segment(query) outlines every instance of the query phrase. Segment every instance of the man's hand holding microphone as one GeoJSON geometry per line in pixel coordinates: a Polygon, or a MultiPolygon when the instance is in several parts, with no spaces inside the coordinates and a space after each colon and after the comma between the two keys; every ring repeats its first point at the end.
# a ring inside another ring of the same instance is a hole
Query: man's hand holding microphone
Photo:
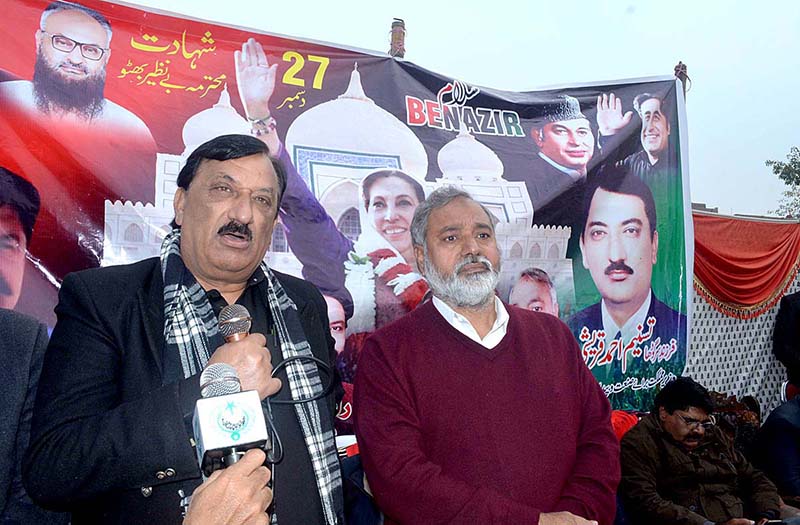
{"type": "Polygon", "coordinates": [[[277,393],[281,387],[281,380],[271,377],[272,369],[270,352],[266,345],[266,337],[261,334],[255,333],[246,335],[240,339],[225,343],[216,350],[208,361],[208,365],[216,363],[225,363],[233,367],[236,371],[240,381],[242,391],[254,390],[258,392],[260,399],[264,399],[277,393]]]}
{"type": "Polygon", "coordinates": [[[271,378],[272,370],[270,350],[266,347],[266,338],[263,334],[249,333],[251,323],[249,311],[240,305],[231,305],[220,311],[220,331],[227,342],[218,348],[208,361],[208,365],[216,363],[227,363],[236,370],[243,391],[256,390],[262,400],[277,393],[281,387],[281,379],[271,378]]]}
{"type": "Polygon", "coordinates": [[[273,492],[267,485],[270,478],[270,470],[263,465],[266,458],[265,453],[259,449],[251,449],[235,464],[225,469],[216,471],[202,484],[194,492],[184,520],[183,525],[268,525],[269,517],[265,511],[272,502],[273,492]]]}
{"type": "Polygon", "coordinates": [[[270,471],[265,466],[266,452],[271,445],[260,401],[280,391],[281,380],[272,377],[271,357],[264,334],[249,334],[251,319],[248,311],[240,305],[228,305],[219,314],[219,328],[226,342],[213,353],[200,377],[202,398],[197,402],[193,423],[199,463],[206,480],[193,494],[183,525],[212,525],[233,523],[256,524],[268,524],[268,516],[265,511],[272,501],[272,490],[267,485],[270,479],[270,471]]]}

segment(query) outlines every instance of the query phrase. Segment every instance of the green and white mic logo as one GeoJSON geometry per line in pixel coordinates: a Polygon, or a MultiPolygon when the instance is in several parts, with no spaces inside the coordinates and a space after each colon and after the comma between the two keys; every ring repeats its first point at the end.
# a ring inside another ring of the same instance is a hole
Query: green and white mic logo
{"type": "Polygon", "coordinates": [[[232,440],[237,441],[241,438],[241,434],[250,426],[252,419],[246,408],[235,401],[229,401],[218,413],[216,418],[218,426],[225,432],[229,433],[232,440]]]}

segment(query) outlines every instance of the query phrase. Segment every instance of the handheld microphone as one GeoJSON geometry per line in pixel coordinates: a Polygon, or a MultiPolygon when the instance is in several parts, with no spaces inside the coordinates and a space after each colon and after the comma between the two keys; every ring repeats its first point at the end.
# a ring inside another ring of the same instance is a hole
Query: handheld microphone
{"type": "Polygon", "coordinates": [[[228,343],[242,340],[248,335],[252,324],[252,318],[249,312],[244,306],[237,304],[232,304],[222,308],[219,315],[218,324],[220,332],[228,343]]]}
{"type": "Polygon", "coordinates": [[[270,448],[270,442],[260,398],[256,390],[241,392],[241,384],[235,369],[230,365],[223,363],[215,363],[206,367],[201,374],[200,381],[202,398],[197,401],[193,419],[193,425],[198,461],[204,477],[208,477],[215,471],[235,464],[247,450],[258,447],[266,451],[270,448]]]}

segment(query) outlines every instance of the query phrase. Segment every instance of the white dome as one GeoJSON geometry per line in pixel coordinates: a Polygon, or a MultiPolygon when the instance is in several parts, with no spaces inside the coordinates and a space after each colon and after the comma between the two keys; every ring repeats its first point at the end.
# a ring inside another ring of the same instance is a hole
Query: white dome
{"type": "Polygon", "coordinates": [[[398,156],[403,170],[421,181],[427,176],[428,159],[423,145],[409,127],[396,117],[376,104],[364,93],[356,63],[346,92],[336,99],[325,102],[309,109],[295,119],[287,131],[285,143],[288,151],[294,156],[298,147],[322,148],[333,151],[398,156]]]}
{"type": "Polygon", "coordinates": [[[437,161],[444,179],[464,181],[490,181],[500,179],[504,172],[504,166],[498,156],[488,147],[477,140],[473,135],[468,132],[462,122],[460,131],[457,137],[442,147],[438,154],[437,161]]]}
{"type": "Polygon", "coordinates": [[[219,101],[212,107],[204,110],[190,117],[183,126],[182,137],[185,148],[183,156],[187,156],[200,145],[218,136],[228,134],[249,134],[251,127],[249,122],[238,114],[231,104],[229,94],[225,85],[219,97],[219,101]]]}

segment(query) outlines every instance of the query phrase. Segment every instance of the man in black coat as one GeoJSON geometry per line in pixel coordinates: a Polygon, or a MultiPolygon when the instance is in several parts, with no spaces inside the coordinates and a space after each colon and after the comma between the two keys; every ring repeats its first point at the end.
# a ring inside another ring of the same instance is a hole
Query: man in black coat
{"type": "Polygon", "coordinates": [[[46,326],[35,319],[4,308],[0,308],[0,355],[3,365],[0,369],[0,417],[3,423],[0,433],[0,456],[3,462],[0,472],[0,523],[36,523],[40,525],[67,523],[67,515],[48,512],[33,504],[22,486],[21,473],[24,454],[29,442],[31,421],[38,382],[47,343],[46,326]]]}
{"type": "Polygon", "coordinates": [[[783,296],[781,300],[776,319],[773,336],[773,352],[778,360],[786,367],[789,382],[800,387],[800,292],[783,296]]]}
{"type": "Polygon", "coordinates": [[[784,513],[776,488],[766,475],[757,469],[734,447],[733,442],[715,423],[712,414],[715,407],[708,390],[688,377],[681,377],[667,384],[656,396],[650,413],[625,434],[621,442],[622,478],[618,493],[627,513],[639,524],[656,525],[722,525],[763,524],[782,516],[786,525],[797,525],[800,521],[788,508],[784,513]]]}
{"type": "Polygon", "coordinates": [[[205,364],[223,362],[235,367],[244,390],[256,390],[262,399],[296,401],[320,394],[321,400],[295,404],[272,405],[272,417],[283,444],[283,460],[274,468],[274,502],[267,513],[276,513],[281,524],[336,524],[342,515],[341,481],[333,436],[334,394],[322,387],[331,381],[335,349],[328,328],[325,302],[313,284],[269,270],[263,262],[286,183],[283,169],[260,140],[239,134],[214,138],[193,152],[179,175],[175,202],[175,229],[165,238],[161,257],[129,265],[88,270],[69,275],[63,283],[56,312],[58,317],[44,364],[24,477],[30,495],[43,505],[73,512],[73,523],[180,524],[182,501],[201,481],[192,439],[191,418],[200,393],[199,376],[205,364]],[[252,332],[241,341],[223,343],[215,318],[223,306],[234,303],[246,306],[253,319],[252,332]],[[273,378],[273,367],[290,355],[313,356],[325,363],[321,370],[307,358],[283,368],[273,378]]]}
{"type": "Polygon", "coordinates": [[[36,188],[27,180],[0,165],[0,308],[12,309],[16,307],[21,295],[26,263],[26,253],[30,245],[31,238],[40,207],[40,197],[36,188]]]}
{"type": "Polygon", "coordinates": [[[759,431],[757,446],[753,449],[756,465],[763,470],[776,485],[781,496],[790,505],[800,508],[800,395],[783,403],[771,412],[769,416],[759,431]]]}

